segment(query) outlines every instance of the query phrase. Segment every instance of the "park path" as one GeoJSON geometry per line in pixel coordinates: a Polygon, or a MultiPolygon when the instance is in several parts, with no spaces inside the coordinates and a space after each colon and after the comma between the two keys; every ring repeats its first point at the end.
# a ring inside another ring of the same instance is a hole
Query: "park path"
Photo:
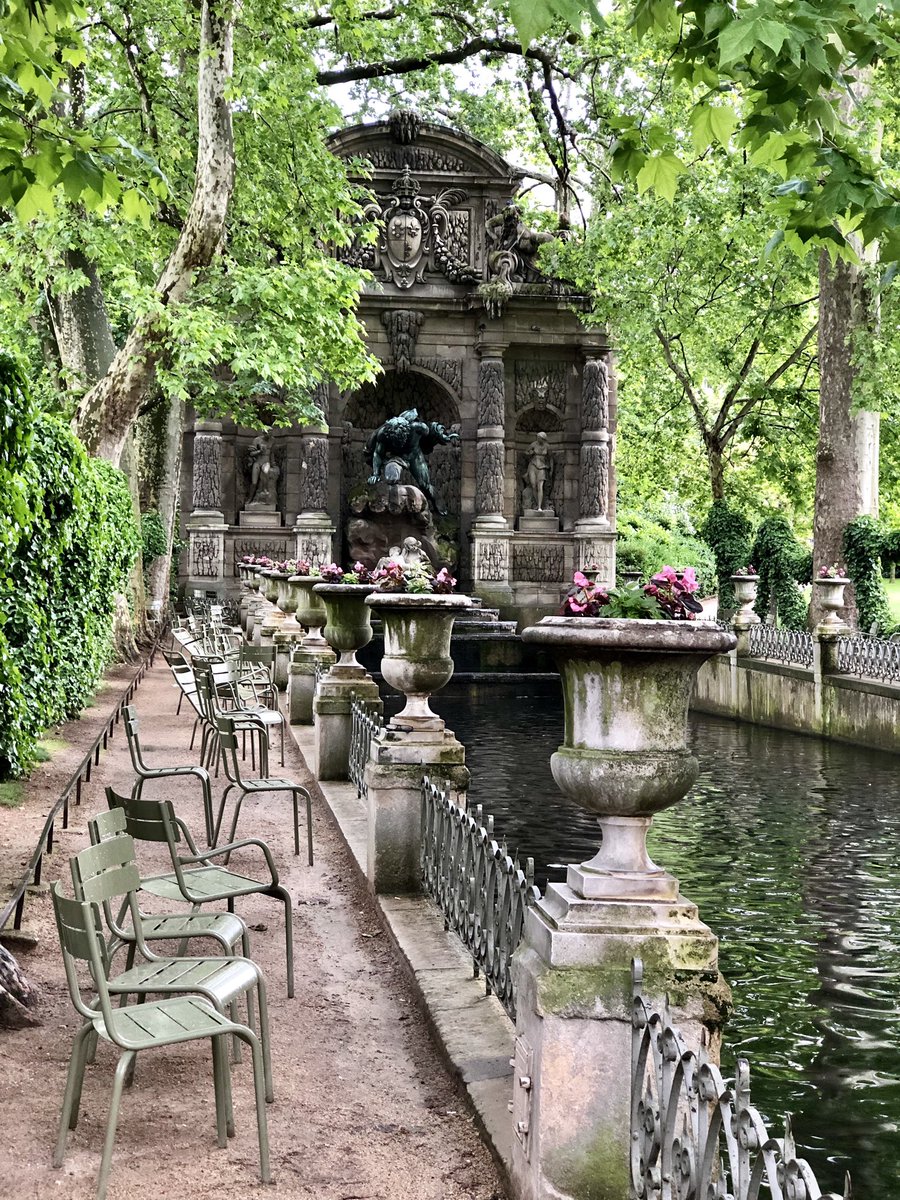
{"type": "MultiPolygon", "coordinates": [[[[258,1180],[251,1072],[248,1059],[234,1068],[236,1135],[224,1150],[216,1149],[211,1065],[208,1046],[198,1043],[141,1056],[134,1085],[122,1104],[108,1200],[240,1200],[257,1195],[326,1200],[497,1200],[505,1194],[494,1165],[438,1055],[365,891],[355,878],[347,851],[314,788],[315,867],[293,856],[289,798],[271,795],[246,800],[237,836],[259,836],[268,842],[294,902],[296,999],[286,999],[282,905],[251,896],[237,907],[252,928],[253,953],[268,981],[276,1099],[268,1109],[275,1186],[265,1189],[258,1180]]],[[[41,1026],[0,1035],[0,1195],[25,1200],[86,1200],[93,1196],[115,1059],[112,1049],[103,1045],[85,1080],[81,1121],[70,1137],[64,1167],[54,1172],[50,1161],[71,1042],[78,1020],[69,1000],[48,896],[40,893],[28,903],[27,922],[38,936],[38,948],[20,955],[21,964],[42,994],[41,1026]]],[[[197,762],[189,747],[193,713],[177,715],[170,673],[160,658],[135,695],[146,756],[152,764],[197,762]]],[[[103,787],[131,790],[132,771],[122,730],[85,788],[84,803],[45,866],[45,879],[51,882],[67,870],[66,857],[87,843],[85,818],[105,805],[103,787]]],[[[152,785],[170,798],[195,831],[203,829],[197,782],[167,781],[152,785]]],[[[288,737],[286,765],[272,770],[311,783],[302,758],[288,737]]],[[[145,875],[167,863],[154,846],[140,844],[139,863],[145,875]]],[[[18,811],[3,813],[4,840],[13,842],[18,811]]]]}

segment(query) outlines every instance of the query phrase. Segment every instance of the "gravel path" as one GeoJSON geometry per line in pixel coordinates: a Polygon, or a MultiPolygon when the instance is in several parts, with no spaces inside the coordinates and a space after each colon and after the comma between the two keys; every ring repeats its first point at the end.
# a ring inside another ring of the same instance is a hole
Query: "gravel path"
{"type": "MultiPolygon", "coordinates": [[[[211,1062],[208,1045],[200,1043],[140,1055],[135,1083],[123,1100],[109,1191],[110,1200],[235,1200],[260,1194],[321,1200],[500,1200],[504,1193],[495,1167],[431,1041],[412,993],[388,946],[364,889],[357,885],[345,848],[314,792],[315,867],[293,856],[289,798],[271,795],[245,801],[238,836],[258,836],[270,843],[284,883],[293,894],[297,998],[286,1000],[282,906],[264,897],[239,902],[238,911],[253,928],[253,956],[267,973],[276,1100],[268,1109],[275,1186],[267,1190],[258,1180],[250,1058],[233,1069],[236,1134],[223,1151],[216,1148],[211,1062]]],[[[103,1044],[85,1082],[79,1126],[70,1135],[65,1165],[55,1172],[50,1164],[71,1041],[79,1020],[69,1001],[48,896],[40,893],[29,901],[25,922],[39,937],[34,951],[16,952],[31,981],[41,990],[41,1026],[0,1035],[0,1195],[25,1200],[87,1200],[93,1196],[115,1060],[113,1048],[103,1044]]],[[[146,757],[155,764],[196,762],[188,748],[192,721],[185,713],[175,717],[175,694],[161,659],[136,693],[146,757]]],[[[67,871],[66,857],[86,844],[86,816],[105,806],[104,786],[130,791],[132,775],[123,730],[85,788],[84,803],[44,870],[47,882],[67,871]]],[[[51,801],[67,760],[80,757],[74,749],[60,752],[35,778],[24,807],[0,812],[1,840],[12,860],[26,857],[30,832],[51,801]]],[[[197,784],[165,782],[144,795],[168,795],[197,834],[203,828],[197,784]]],[[[144,874],[166,865],[155,846],[143,844],[137,849],[144,874]]],[[[284,773],[308,783],[308,771],[289,741],[284,773]]],[[[73,746],[86,737],[87,723],[74,722],[61,732],[73,746]]],[[[108,712],[112,690],[98,697],[98,711],[108,712]]]]}

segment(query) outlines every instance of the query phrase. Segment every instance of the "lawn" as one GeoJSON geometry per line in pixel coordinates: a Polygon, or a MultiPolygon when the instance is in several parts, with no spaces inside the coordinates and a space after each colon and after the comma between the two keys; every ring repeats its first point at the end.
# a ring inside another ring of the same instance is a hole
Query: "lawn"
{"type": "Polygon", "coordinates": [[[900,623],[900,579],[884,581],[887,594],[888,602],[894,621],[900,623]]]}

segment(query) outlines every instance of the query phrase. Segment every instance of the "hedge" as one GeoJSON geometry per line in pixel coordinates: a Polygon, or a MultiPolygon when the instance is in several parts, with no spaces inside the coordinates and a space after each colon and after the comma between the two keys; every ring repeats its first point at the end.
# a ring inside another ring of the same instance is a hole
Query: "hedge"
{"type": "Polygon", "coordinates": [[[696,571],[701,596],[712,595],[715,589],[716,569],[714,556],[709,546],[697,537],[681,513],[620,512],[618,522],[617,571],[620,576],[623,571],[631,569],[640,571],[643,579],[648,579],[667,565],[678,568],[693,567],[696,571]]]}
{"type": "Polygon", "coordinates": [[[46,728],[78,713],[92,696],[111,656],[113,623],[117,595],[127,592],[139,542],[130,491],[122,473],[103,460],[92,459],[64,421],[35,410],[14,360],[0,354],[0,678],[0,777],[21,774],[33,765],[35,743],[46,728]]]}

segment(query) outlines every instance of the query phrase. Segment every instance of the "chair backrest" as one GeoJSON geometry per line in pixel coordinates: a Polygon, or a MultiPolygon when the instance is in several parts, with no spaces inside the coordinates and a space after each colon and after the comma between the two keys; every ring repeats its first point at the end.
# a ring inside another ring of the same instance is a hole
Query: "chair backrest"
{"type": "Polygon", "coordinates": [[[241,647],[240,656],[241,660],[245,662],[260,663],[268,665],[274,665],[276,654],[275,645],[256,645],[245,643],[241,647]]]}
{"type": "Polygon", "coordinates": [[[140,877],[134,855],[134,843],[130,835],[124,833],[95,843],[70,858],[69,863],[76,900],[102,904],[106,925],[116,937],[124,940],[135,939],[140,950],[145,951],[136,894],[140,886],[140,877]],[[126,911],[130,912],[132,931],[130,935],[122,923],[126,911]],[[120,901],[118,916],[114,916],[112,900],[120,901]]]}
{"type": "Polygon", "coordinates": [[[95,845],[115,837],[127,835],[127,827],[125,814],[123,809],[119,807],[112,807],[107,811],[97,813],[88,820],[88,827],[91,843],[95,845]]]}
{"type": "Polygon", "coordinates": [[[219,714],[216,719],[215,726],[218,733],[224,767],[229,782],[241,785],[240,758],[238,751],[238,740],[233,718],[219,714]]]}
{"type": "Polygon", "coordinates": [[[106,795],[110,808],[119,808],[124,814],[126,832],[136,841],[172,843],[181,840],[176,825],[169,801],[146,800],[123,796],[117,793],[112,788],[106,787],[106,795]]]}
{"type": "Polygon", "coordinates": [[[77,961],[86,961],[89,965],[93,982],[99,997],[101,1011],[108,1029],[113,1020],[106,981],[106,955],[99,910],[96,904],[65,897],[58,881],[53,884],[51,891],[66,976],[73,1005],[83,1017],[93,1020],[98,1014],[82,999],[76,965],[77,961]]]}
{"type": "Polygon", "coordinates": [[[139,727],[139,721],[136,707],[132,705],[126,705],[123,710],[125,728],[129,750],[133,766],[139,774],[145,770],[141,751],[138,731],[139,727]]]}

